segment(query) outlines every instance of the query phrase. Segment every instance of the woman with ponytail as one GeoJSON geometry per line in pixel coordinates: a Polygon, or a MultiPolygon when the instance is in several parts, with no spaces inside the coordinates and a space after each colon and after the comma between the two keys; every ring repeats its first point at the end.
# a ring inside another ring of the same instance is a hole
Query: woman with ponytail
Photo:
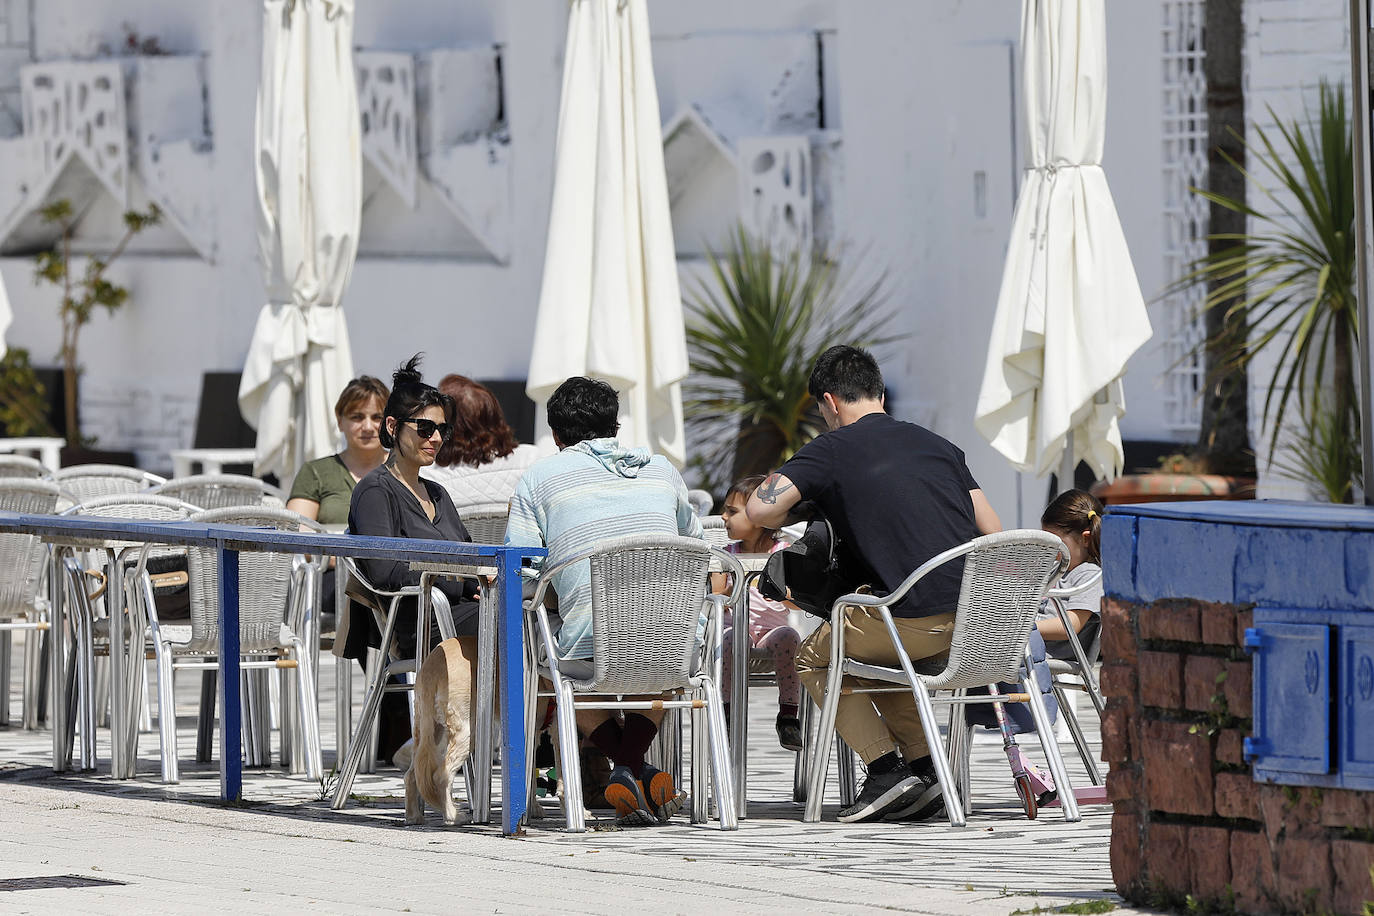
{"type": "MultiPolygon", "coordinates": [[[[1066,610],[1080,641],[1086,646],[1095,635],[1100,623],[1101,603],[1104,593],[1100,578],[1101,569],[1100,536],[1103,505],[1087,491],[1072,489],[1062,493],[1051,502],[1042,515],[1042,529],[1057,535],[1065,542],[1070,554],[1070,566],[1057,587],[1072,588],[1098,576],[1097,585],[1066,600],[1066,610]]],[[[1073,658],[1062,619],[1046,605],[1037,624],[1037,629],[1046,642],[1050,656],[1067,659],[1073,658]]]]}

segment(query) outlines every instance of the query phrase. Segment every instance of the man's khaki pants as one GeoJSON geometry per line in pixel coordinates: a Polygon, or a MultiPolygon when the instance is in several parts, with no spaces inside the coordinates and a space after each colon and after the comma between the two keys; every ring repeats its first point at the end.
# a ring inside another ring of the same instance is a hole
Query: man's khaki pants
{"type": "MultiPolygon", "coordinates": [[[[857,752],[866,764],[898,748],[907,763],[930,754],[913,695],[907,688],[894,693],[840,695],[837,708],[836,729],[847,744],[857,752]]],[[[901,665],[884,622],[878,610],[850,606],[845,613],[844,648],[846,658],[877,665],[897,667],[901,665]]],[[[893,618],[904,648],[913,662],[947,653],[951,642],[955,616],[953,612],[913,619],[893,618]]],[[[817,704],[823,705],[831,656],[831,624],[825,623],[801,644],[796,665],[802,684],[817,704]]],[[[866,679],[853,678],[846,681],[847,686],[874,687],[895,685],[866,679]]]]}

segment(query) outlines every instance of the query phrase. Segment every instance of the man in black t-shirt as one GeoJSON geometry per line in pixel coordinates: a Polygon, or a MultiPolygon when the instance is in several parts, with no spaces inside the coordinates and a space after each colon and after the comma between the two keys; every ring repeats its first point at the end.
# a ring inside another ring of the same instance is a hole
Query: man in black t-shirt
{"type": "MultiPolygon", "coordinates": [[[[883,380],[875,359],[865,349],[836,345],[819,356],[808,384],[830,431],[809,443],[758,487],[748,502],[747,514],[754,523],[774,528],[784,524],[792,507],[802,500],[812,501],[833,525],[853,577],[886,595],[929,558],[981,535],[1001,530],[1000,522],[966,465],[961,449],[921,426],[896,420],[885,413],[883,380]]],[[[943,802],[913,697],[905,693],[851,694],[839,698],[836,728],[866,762],[869,776],[855,804],[841,811],[839,820],[924,819],[942,810],[943,802]]],[[[962,576],[962,561],[953,561],[932,572],[891,609],[905,651],[914,661],[948,652],[962,576]]],[[[899,662],[882,618],[877,612],[852,606],[846,614],[845,651],[848,658],[895,667],[899,662]]],[[[831,649],[830,626],[827,622],[803,643],[797,661],[800,679],[816,702],[823,702],[831,649]]]]}

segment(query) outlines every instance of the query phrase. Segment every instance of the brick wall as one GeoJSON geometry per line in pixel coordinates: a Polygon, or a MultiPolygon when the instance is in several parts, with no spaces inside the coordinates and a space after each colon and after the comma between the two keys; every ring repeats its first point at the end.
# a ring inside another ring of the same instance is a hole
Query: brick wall
{"type": "Polygon", "coordinates": [[[1109,764],[1108,791],[1114,807],[1110,855],[1115,885],[1124,898],[1138,903],[1254,913],[1315,912],[1362,914],[1367,901],[1374,901],[1374,792],[1256,784],[1242,755],[1242,740],[1251,730],[1251,664],[1241,645],[1252,615],[1248,606],[1169,598],[1142,604],[1109,598],[1104,602],[1101,686],[1108,700],[1102,726],[1103,759],[1109,764]]]}

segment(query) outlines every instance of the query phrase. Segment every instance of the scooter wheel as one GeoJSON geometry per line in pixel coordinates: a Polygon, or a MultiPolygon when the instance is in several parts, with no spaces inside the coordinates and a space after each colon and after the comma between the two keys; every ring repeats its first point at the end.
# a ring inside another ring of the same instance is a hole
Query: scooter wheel
{"type": "Polygon", "coordinates": [[[1028,776],[1023,775],[1015,777],[1015,784],[1017,792],[1021,800],[1027,817],[1032,820],[1036,819],[1038,812],[1038,806],[1037,799],[1028,776]]]}

